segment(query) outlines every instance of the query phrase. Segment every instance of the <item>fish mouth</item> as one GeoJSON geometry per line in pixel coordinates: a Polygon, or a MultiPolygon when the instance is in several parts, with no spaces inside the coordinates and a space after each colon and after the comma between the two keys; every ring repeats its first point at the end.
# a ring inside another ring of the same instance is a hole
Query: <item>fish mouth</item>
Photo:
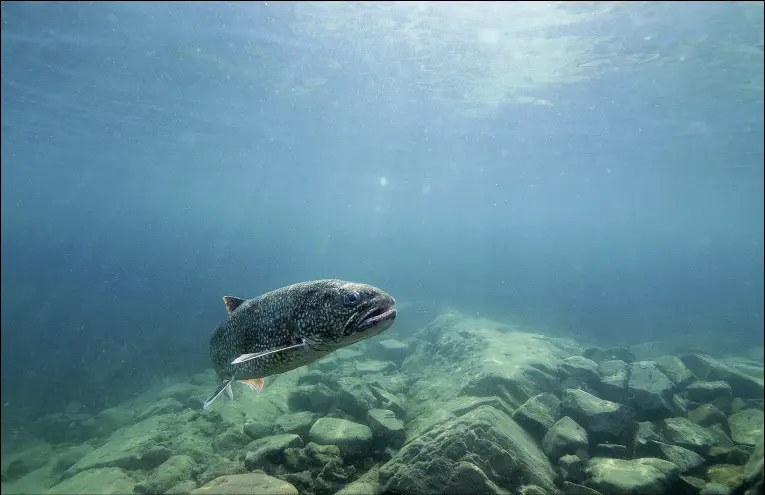
{"type": "Polygon", "coordinates": [[[394,306],[394,304],[385,304],[371,309],[362,317],[357,327],[356,331],[366,331],[373,328],[381,330],[388,328],[396,317],[397,311],[394,306]]]}

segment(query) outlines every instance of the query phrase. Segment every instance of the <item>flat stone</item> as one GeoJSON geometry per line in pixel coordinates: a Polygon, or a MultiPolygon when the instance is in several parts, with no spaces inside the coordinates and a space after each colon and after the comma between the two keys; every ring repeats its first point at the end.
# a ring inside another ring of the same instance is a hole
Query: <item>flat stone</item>
{"type": "Polygon", "coordinates": [[[222,476],[211,481],[205,485],[192,491],[191,495],[207,495],[205,494],[224,495],[260,494],[279,495],[298,495],[298,490],[291,484],[261,472],[255,472],[244,474],[222,476]]]}
{"type": "Polygon", "coordinates": [[[120,494],[133,493],[133,488],[135,483],[122,469],[114,467],[101,468],[86,470],[80,472],[49,489],[48,493],[52,495],[67,495],[84,493],[113,494],[120,494]]]}
{"type": "Polygon", "coordinates": [[[336,445],[343,456],[358,454],[363,452],[369,448],[373,437],[372,430],[367,426],[342,419],[325,417],[316,421],[309,432],[309,437],[310,441],[320,445],[336,445]]]}

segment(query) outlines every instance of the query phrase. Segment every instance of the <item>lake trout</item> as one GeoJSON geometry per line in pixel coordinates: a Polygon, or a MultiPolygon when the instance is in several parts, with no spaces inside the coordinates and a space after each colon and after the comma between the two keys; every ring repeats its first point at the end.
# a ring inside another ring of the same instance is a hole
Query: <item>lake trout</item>
{"type": "Polygon", "coordinates": [[[223,298],[230,316],[213,331],[210,342],[210,353],[215,371],[221,381],[220,386],[204,404],[204,408],[208,407],[224,392],[233,399],[231,384],[237,380],[258,391],[262,390],[265,377],[289,371],[308,364],[327,355],[335,350],[374,336],[389,328],[396,318],[395,299],[380,289],[369,285],[333,279],[297,283],[269,292],[249,300],[228,296],[223,298]]]}

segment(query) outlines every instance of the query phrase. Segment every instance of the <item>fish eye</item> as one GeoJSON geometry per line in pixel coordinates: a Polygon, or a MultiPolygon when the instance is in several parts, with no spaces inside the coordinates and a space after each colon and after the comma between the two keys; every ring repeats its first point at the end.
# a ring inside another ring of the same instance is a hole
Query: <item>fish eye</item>
{"type": "Polygon", "coordinates": [[[354,304],[360,301],[361,299],[361,294],[357,291],[352,291],[345,294],[344,295],[343,299],[345,304],[354,304]]]}

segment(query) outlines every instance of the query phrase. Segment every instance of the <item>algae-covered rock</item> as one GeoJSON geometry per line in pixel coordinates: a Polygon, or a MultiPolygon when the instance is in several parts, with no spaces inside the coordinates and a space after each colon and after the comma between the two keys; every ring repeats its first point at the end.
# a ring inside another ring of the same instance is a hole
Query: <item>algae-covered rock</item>
{"type": "Polygon", "coordinates": [[[701,474],[706,466],[706,462],[704,458],[692,451],[678,446],[650,440],[635,445],[634,452],[635,457],[645,458],[649,457],[665,459],[676,465],[679,469],[681,474],[692,474],[697,473],[701,474]]]}
{"type": "Polygon", "coordinates": [[[153,416],[141,422],[117,432],[111,436],[105,444],[86,455],[67,470],[67,474],[71,476],[81,471],[105,467],[117,467],[127,469],[152,469],[166,461],[174,453],[161,444],[166,443],[173,434],[163,416],[153,416]]]}
{"type": "Polygon", "coordinates": [[[237,462],[221,456],[213,456],[205,459],[203,466],[202,464],[203,472],[197,477],[197,481],[201,484],[204,484],[216,478],[226,475],[237,474],[241,474],[245,473],[245,467],[242,462],[237,462]]]}
{"type": "Polygon", "coordinates": [[[635,409],[639,418],[649,420],[661,419],[673,416],[672,398],[676,385],[651,361],[639,361],[631,364],[627,388],[631,401],[630,405],[635,409]]]}
{"type": "Polygon", "coordinates": [[[715,437],[706,429],[684,418],[667,418],[662,422],[664,437],[671,443],[693,451],[703,456],[708,455],[712,447],[717,443],[715,437]]]}
{"type": "Polygon", "coordinates": [[[449,495],[489,495],[493,494],[500,495],[510,495],[510,492],[500,487],[489,479],[485,473],[477,465],[464,461],[460,461],[456,466],[452,475],[444,488],[443,493],[449,495]]]}
{"type": "Polygon", "coordinates": [[[292,447],[303,447],[303,440],[298,435],[290,434],[282,434],[262,438],[254,441],[248,445],[246,449],[245,466],[248,470],[261,469],[271,469],[274,464],[281,464],[283,461],[283,454],[286,449],[292,447]]]}
{"type": "Polygon", "coordinates": [[[296,434],[303,438],[307,438],[308,434],[312,425],[320,417],[316,414],[308,411],[303,411],[296,413],[283,415],[274,422],[272,429],[272,433],[276,435],[283,434],[296,434]]]}
{"type": "Polygon", "coordinates": [[[157,468],[157,470],[145,485],[144,493],[163,493],[181,482],[191,480],[197,470],[197,466],[195,462],[190,456],[184,455],[177,455],[171,457],[157,468]]]}
{"type": "Polygon", "coordinates": [[[763,430],[764,412],[754,409],[746,409],[733,414],[728,419],[728,423],[730,430],[732,440],[737,444],[741,444],[754,446],[757,440],[763,437],[763,430]]]}
{"type": "Polygon", "coordinates": [[[721,410],[712,404],[703,404],[688,412],[688,420],[701,426],[708,427],[715,424],[719,424],[727,426],[727,417],[721,410]]]}
{"type": "Polygon", "coordinates": [[[291,484],[274,477],[269,476],[262,472],[254,472],[252,473],[222,476],[211,481],[203,486],[191,491],[191,495],[205,495],[207,494],[222,495],[263,494],[276,495],[298,495],[297,489],[291,484]]]}
{"type": "Polygon", "coordinates": [[[689,384],[698,379],[694,373],[688,369],[682,361],[678,357],[671,355],[666,355],[655,358],[653,361],[658,368],[660,370],[675,384],[678,389],[683,389],[689,384]]]}
{"type": "Polygon", "coordinates": [[[675,493],[679,480],[679,469],[672,463],[663,459],[651,458],[642,458],[631,460],[600,458],[591,458],[588,463],[586,471],[588,478],[585,485],[598,491],[604,495],[638,494],[657,495],[675,493]]]}
{"type": "Polygon", "coordinates": [[[320,445],[336,445],[343,456],[360,454],[370,449],[373,436],[372,431],[368,426],[341,419],[324,417],[316,421],[309,432],[310,441],[320,445]]]}
{"type": "Polygon", "coordinates": [[[597,443],[614,443],[626,445],[631,438],[637,426],[634,409],[624,405],[600,399],[582,390],[567,389],[563,393],[561,405],[561,413],[571,418],[586,430],[591,441],[597,443]]]}
{"type": "Polygon", "coordinates": [[[563,388],[581,388],[590,390],[599,383],[600,378],[599,367],[596,362],[582,356],[574,355],[576,356],[570,356],[564,359],[559,363],[558,368],[561,375],[563,388]]]}
{"type": "Polygon", "coordinates": [[[597,391],[596,395],[602,399],[625,404],[629,402],[629,395],[627,391],[627,386],[629,375],[629,365],[625,361],[619,360],[607,360],[600,363],[599,369],[601,376],[600,382],[594,386],[597,391]]]}
{"type": "Polygon", "coordinates": [[[586,431],[571,418],[565,416],[554,424],[546,433],[542,441],[542,448],[546,455],[553,460],[557,460],[562,456],[568,454],[573,454],[583,458],[588,457],[588,448],[589,444],[586,431]]]}
{"type": "Polygon", "coordinates": [[[376,359],[393,362],[400,366],[406,357],[411,353],[411,349],[409,345],[403,342],[393,339],[388,339],[375,342],[368,348],[367,354],[376,359]]]}
{"type": "Polygon", "coordinates": [[[560,400],[553,394],[546,392],[534,396],[528,400],[522,405],[512,414],[512,418],[536,439],[541,441],[547,431],[554,423],[560,419],[560,400]]]}
{"type": "Polygon", "coordinates": [[[732,400],[732,389],[728,383],[724,381],[696,381],[687,386],[682,395],[693,404],[701,404],[708,403],[713,404],[720,409],[724,411],[728,411],[732,400]]]}
{"type": "Polygon", "coordinates": [[[82,471],[49,489],[47,493],[53,495],[92,494],[122,494],[133,493],[134,482],[122,469],[114,467],[106,467],[82,471]]]}
{"type": "Polygon", "coordinates": [[[483,405],[461,416],[437,425],[418,437],[411,440],[380,470],[380,479],[386,492],[422,494],[429,493],[443,493],[452,479],[452,475],[461,461],[469,462],[481,470],[492,483],[505,490],[514,490],[525,484],[536,484],[551,492],[554,488],[555,474],[549,461],[531,436],[506,414],[490,406],[483,405]]]}
{"type": "Polygon", "coordinates": [[[682,362],[701,380],[708,381],[724,381],[728,383],[732,389],[735,396],[747,399],[757,399],[762,400],[765,393],[765,389],[763,385],[763,378],[747,374],[738,369],[710,356],[702,354],[688,354],[681,357],[682,362]]]}
{"type": "Polygon", "coordinates": [[[141,421],[152,416],[178,412],[184,409],[185,407],[179,400],[172,398],[164,398],[146,407],[137,417],[135,421],[141,421]]]}
{"type": "Polygon", "coordinates": [[[368,411],[368,423],[372,430],[375,437],[380,439],[384,444],[397,448],[401,447],[406,441],[406,431],[403,422],[394,415],[393,411],[382,409],[372,409],[368,411]]]}

